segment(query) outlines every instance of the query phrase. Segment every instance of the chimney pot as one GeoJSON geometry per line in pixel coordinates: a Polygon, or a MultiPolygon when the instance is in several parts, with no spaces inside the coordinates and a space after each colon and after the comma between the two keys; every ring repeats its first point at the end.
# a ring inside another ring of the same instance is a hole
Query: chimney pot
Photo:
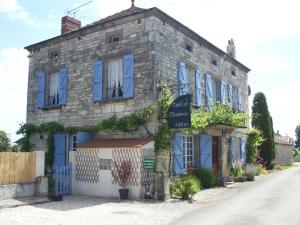
{"type": "Polygon", "coordinates": [[[61,33],[62,35],[79,29],[81,28],[81,21],[78,20],[72,17],[68,16],[64,16],[63,18],[62,16],[61,23],[61,33]]]}

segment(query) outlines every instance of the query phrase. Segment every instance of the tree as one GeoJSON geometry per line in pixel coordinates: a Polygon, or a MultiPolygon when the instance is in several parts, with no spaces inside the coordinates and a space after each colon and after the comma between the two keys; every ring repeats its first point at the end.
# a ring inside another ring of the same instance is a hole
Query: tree
{"type": "Polygon", "coordinates": [[[274,143],[274,138],[273,123],[272,119],[268,110],[268,107],[265,95],[261,92],[257,92],[259,93],[256,93],[253,100],[252,113],[252,127],[254,127],[262,131],[262,133],[264,141],[259,148],[259,155],[262,159],[267,168],[270,169],[272,166],[272,160],[273,162],[275,156],[274,143]]]}
{"type": "Polygon", "coordinates": [[[296,127],[295,131],[296,139],[295,143],[295,147],[299,150],[300,150],[300,124],[296,127]]]}
{"type": "Polygon", "coordinates": [[[6,132],[2,130],[0,130],[0,152],[7,151],[9,151],[10,147],[10,139],[8,137],[6,132]]]}
{"type": "Polygon", "coordinates": [[[256,163],[257,158],[258,154],[257,150],[259,146],[263,143],[264,139],[262,137],[262,133],[260,130],[253,128],[249,130],[248,130],[247,134],[246,153],[246,157],[247,163],[254,164],[256,163]]]}

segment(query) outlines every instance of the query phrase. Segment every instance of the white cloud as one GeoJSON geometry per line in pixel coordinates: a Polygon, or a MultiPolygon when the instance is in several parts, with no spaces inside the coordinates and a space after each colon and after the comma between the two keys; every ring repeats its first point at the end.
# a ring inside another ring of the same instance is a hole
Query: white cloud
{"type": "Polygon", "coordinates": [[[300,87],[300,82],[296,83],[292,83],[286,86],[284,86],[268,91],[266,91],[266,95],[270,112],[273,118],[274,124],[274,131],[279,130],[281,134],[285,135],[286,133],[293,138],[295,135],[295,131],[296,126],[300,123],[300,107],[298,99],[300,87]]]}
{"type": "Polygon", "coordinates": [[[6,49],[0,50],[0,96],[2,96],[0,99],[1,110],[0,125],[0,129],[4,130],[9,134],[14,142],[17,138],[15,133],[19,126],[18,124],[26,120],[27,83],[28,71],[28,64],[27,51],[23,49],[13,48],[6,49]]]}
{"type": "Polygon", "coordinates": [[[0,0],[0,13],[3,13],[9,17],[13,19],[18,19],[24,21],[24,23],[31,26],[35,24],[30,15],[28,11],[26,11],[26,9],[19,4],[17,0],[0,0]]]}
{"type": "Polygon", "coordinates": [[[249,76],[253,76],[253,74],[271,74],[275,72],[278,73],[279,71],[283,71],[287,69],[289,65],[288,64],[285,59],[282,58],[278,56],[270,55],[262,55],[248,59],[247,65],[249,66],[254,73],[250,73],[252,74],[249,76]]]}

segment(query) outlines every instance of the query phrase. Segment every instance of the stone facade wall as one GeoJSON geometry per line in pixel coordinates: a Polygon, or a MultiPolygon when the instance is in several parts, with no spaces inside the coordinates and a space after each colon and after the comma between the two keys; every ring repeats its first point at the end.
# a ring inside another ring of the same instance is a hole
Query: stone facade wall
{"type": "Polygon", "coordinates": [[[153,103],[154,99],[153,92],[153,56],[151,51],[153,47],[152,43],[148,41],[148,36],[149,30],[145,30],[145,22],[152,19],[150,17],[139,20],[133,16],[131,20],[115,26],[97,31],[93,33],[77,37],[41,48],[30,55],[27,108],[27,123],[37,124],[54,121],[70,126],[76,126],[91,125],[96,123],[115,114],[120,117],[131,113],[136,110],[153,103]],[[105,60],[124,55],[129,53],[134,53],[135,93],[134,99],[124,100],[114,100],[95,103],[92,100],[92,72],[93,64],[96,59],[101,59],[105,60]],[[67,105],[57,109],[42,110],[37,108],[36,104],[38,85],[38,74],[40,70],[44,70],[48,74],[54,72],[58,72],[64,65],[68,70],[68,90],[67,105]],[[107,38],[109,34],[121,31],[122,40],[118,43],[107,43],[107,38]],[[57,51],[59,56],[59,62],[54,65],[48,55],[53,51],[57,51]]]}
{"type": "Polygon", "coordinates": [[[293,154],[292,149],[293,151],[293,146],[291,145],[287,145],[276,143],[275,144],[275,161],[276,165],[291,165],[293,162],[293,154]]]}
{"type": "MultiPolygon", "coordinates": [[[[202,74],[201,82],[202,100],[202,105],[205,106],[205,87],[204,74],[209,73],[214,79],[223,80],[228,84],[232,85],[233,89],[240,88],[241,90],[244,111],[248,113],[248,84],[246,71],[240,68],[229,61],[227,55],[219,55],[204,45],[192,39],[164,21],[157,18],[155,18],[146,22],[146,29],[152,30],[149,35],[149,41],[154,41],[155,55],[155,71],[158,76],[154,79],[158,82],[166,82],[173,86],[173,92],[177,94],[178,92],[178,64],[182,61],[188,66],[194,69],[200,69],[202,74]],[[187,44],[191,46],[192,52],[185,49],[187,44]],[[233,69],[235,71],[235,75],[230,74],[233,69]],[[213,65],[212,60],[216,61],[217,65],[213,65]]],[[[233,95],[234,101],[236,101],[237,97],[233,95]]]]}

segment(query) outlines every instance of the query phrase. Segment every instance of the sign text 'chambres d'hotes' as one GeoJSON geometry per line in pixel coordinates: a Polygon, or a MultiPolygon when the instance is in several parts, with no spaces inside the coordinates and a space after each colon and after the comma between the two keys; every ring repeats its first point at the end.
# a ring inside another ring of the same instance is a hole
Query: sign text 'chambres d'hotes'
{"type": "Polygon", "coordinates": [[[190,107],[191,99],[191,95],[182,95],[175,99],[170,106],[168,110],[168,127],[171,128],[187,128],[191,127],[191,116],[190,107]]]}

